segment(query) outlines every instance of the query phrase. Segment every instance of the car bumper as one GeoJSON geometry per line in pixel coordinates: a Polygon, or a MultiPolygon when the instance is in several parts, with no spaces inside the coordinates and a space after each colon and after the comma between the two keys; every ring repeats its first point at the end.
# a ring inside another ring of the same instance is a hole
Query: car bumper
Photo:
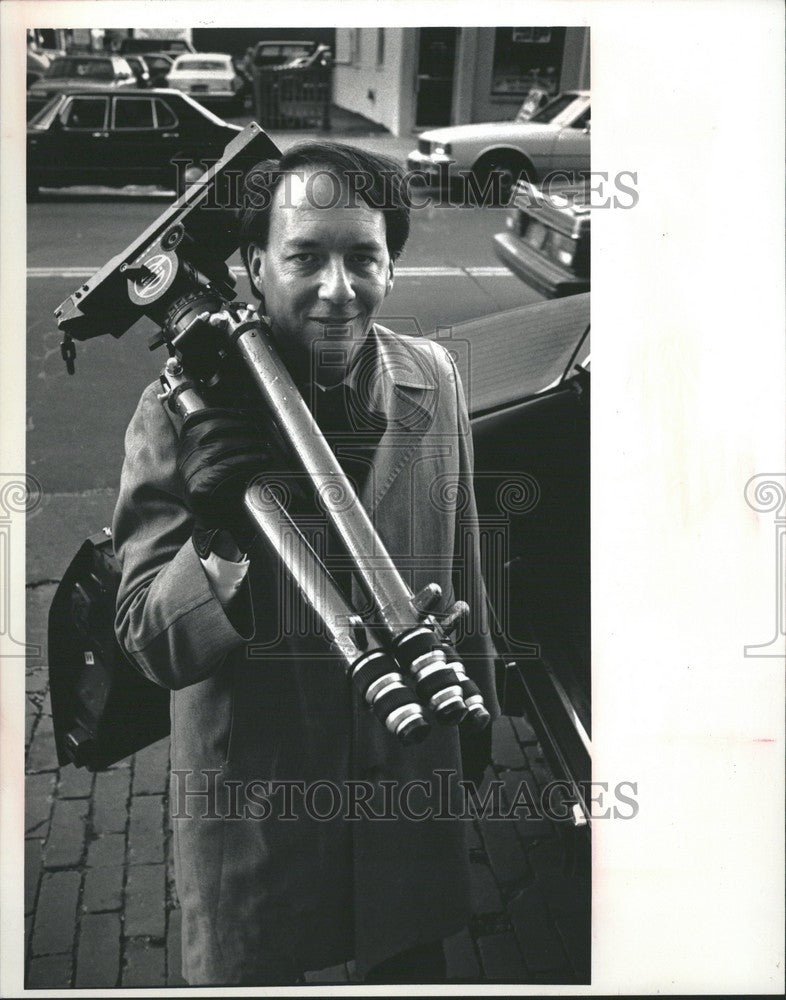
{"type": "Polygon", "coordinates": [[[436,157],[413,150],[407,158],[407,169],[424,175],[424,180],[428,183],[434,185],[442,185],[450,182],[449,177],[455,175],[455,161],[447,157],[436,157]]]}
{"type": "Polygon", "coordinates": [[[494,235],[494,249],[497,256],[508,268],[522,280],[548,298],[559,298],[588,291],[590,287],[589,279],[578,276],[545,259],[525,244],[517,237],[506,231],[494,235]]]}

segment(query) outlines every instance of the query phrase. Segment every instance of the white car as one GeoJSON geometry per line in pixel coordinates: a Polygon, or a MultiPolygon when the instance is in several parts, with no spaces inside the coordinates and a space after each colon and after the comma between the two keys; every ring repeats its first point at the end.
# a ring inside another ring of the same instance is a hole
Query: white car
{"type": "Polygon", "coordinates": [[[442,185],[450,179],[471,173],[480,185],[485,185],[492,176],[498,175],[503,197],[510,192],[514,183],[520,179],[536,182],[557,171],[577,174],[590,170],[590,91],[563,91],[526,121],[516,120],[505,122],[462,125],[426,131],[419,136],[418,147],[409,154],[407,163],[410,170],[424,173],[429,181],[442,185]]]}
{"type": "Polygon", "coordinates": [[[231,55],[223,53],[187,53],[177,57],[167,77],[167,85],[171,88],[178,89],[202,101],[212,103],[240,104],[244,82],[236,72],[231,55]]]}

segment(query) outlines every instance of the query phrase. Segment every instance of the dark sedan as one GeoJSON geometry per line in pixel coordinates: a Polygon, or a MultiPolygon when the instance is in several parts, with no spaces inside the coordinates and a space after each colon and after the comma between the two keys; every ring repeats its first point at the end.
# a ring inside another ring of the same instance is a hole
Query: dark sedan
{"type": "Polygon", "coordinates": [[[242,129],[226,122],[186,95],[176,91],[160,89],[147,90],[129,89],[117,94],[114,90],[77,92],[56,97],[27,124],[27,165],[28,197],[36,196],[39,187],[61,187],[71,185],[153,185],[179,191],[203,170],[201,163],[219,159],[227,143],[242,129]]]}

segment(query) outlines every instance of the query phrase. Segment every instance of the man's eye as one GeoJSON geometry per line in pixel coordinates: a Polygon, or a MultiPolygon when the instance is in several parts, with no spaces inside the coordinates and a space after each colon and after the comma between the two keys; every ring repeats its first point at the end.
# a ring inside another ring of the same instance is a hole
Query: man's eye
{"type": "Polygon", "coordinates": [[[314,258],[314,254],[309,252],[301,252],[290,256],[290,259],[300,263],[306,263],[311,262],[314,258]]]}
{"type": "Polygon", "coordinates": [[[376,263],[376,259],[373,255],[367,254],[355,254],[354,257],[355,262],[363,266],[368,266],[376,263]]]}

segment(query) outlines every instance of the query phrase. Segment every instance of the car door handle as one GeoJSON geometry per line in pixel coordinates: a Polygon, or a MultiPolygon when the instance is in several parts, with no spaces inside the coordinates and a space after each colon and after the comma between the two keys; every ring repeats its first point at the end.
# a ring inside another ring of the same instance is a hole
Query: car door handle
{"type": "Polygon", "coordinates": [[[92,137],[97,138],[107,138],[110,134],[107,132],[98,131],[91,133],[92,137]]]}
{"type": "Polygon", "coordinates": [[[179,133],[175,132],[163,132],[162,137],[167,139],[172,138],[179,138],[179,133]]]}

